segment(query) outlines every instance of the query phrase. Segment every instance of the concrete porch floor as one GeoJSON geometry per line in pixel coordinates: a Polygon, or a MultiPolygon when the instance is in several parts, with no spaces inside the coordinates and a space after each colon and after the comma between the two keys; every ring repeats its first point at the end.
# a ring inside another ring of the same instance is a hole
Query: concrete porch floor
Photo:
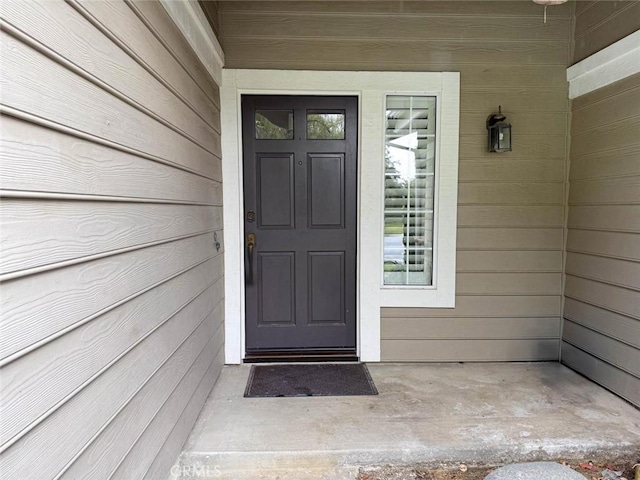
{"type": "Polygon", "coordinates": [[[640,453],[640,411],[597,385],[558,363],[506,364],[369,364],[369,369],[380,395],[361,397],[242,398],[250,367],[245,365],[225,367],[179,459],[184,478],[262,479],[354,479],[359,466],[425,464],[447,462],[496,465],[527,460],[629,455],[640,453]]]}

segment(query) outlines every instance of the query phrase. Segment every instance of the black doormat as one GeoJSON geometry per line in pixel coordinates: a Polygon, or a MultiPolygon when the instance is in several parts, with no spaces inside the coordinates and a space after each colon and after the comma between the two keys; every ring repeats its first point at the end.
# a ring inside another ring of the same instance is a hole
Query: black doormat
{"type": "Polygon", "coordinates": [[[365,365],[361,364],[304,364],[290,365],[252,365],[244,397],[290,397],[313,396],[344,396],[377,395],[377,390],[365,365]]]}

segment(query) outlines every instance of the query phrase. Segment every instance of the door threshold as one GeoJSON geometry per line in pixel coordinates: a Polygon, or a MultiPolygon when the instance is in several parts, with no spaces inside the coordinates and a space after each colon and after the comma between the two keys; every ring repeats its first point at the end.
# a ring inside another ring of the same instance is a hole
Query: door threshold
{"type": "Polygon", "coordinates": [[[247,353],[243,361],[245,363],[273,363],[277,362],[281,363],[298,362],[358,362],[359,358],[354,352],[350,351],[334,352],[312,351],[306,352],[271,352],[247,353]]]}

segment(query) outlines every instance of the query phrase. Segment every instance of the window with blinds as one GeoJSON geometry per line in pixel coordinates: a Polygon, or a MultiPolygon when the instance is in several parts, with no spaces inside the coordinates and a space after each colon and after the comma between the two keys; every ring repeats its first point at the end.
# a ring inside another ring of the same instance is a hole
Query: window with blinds
{"type": "Polygon", "coordinates": [[[393,95],[386,98],[384,200],[384,285],[411,285],[432,286],[433,268],[433,244],[436,124],[436,96],[409,96],[393,95]]]}

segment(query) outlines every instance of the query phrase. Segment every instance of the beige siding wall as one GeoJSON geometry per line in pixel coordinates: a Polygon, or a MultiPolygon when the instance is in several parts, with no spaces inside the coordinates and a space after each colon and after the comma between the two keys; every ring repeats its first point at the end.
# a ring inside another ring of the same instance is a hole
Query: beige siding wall
{"type": "Polygon", "coordinates": [[[574,100],[572,107],[571,158],[566,277],[562,358],[564,363],[609,388],[640,407],[640,73],[574,100]]]}
{"type": "Polygon", "coordinates": [[[222,239],[222,216],[218,89],[158,2],[40,2],[2,2],[1,145],[2,227],[0,353],[2,404],[0,431],[0,470],[5,478],[166,478],[223,364],[223,256],[214,248],[214,234],[222,239]]]}
{"type": "Polygon", "coordinates": [[[575,1],[575,27],[573,51],[573,63],[576,63],[636,31],[640,26],[640,0],[626,1],[598,0],[594,1],[575,1]]]}
{"type": "Polygon", "coordinates": [[[434,309],[382,308],[382,359],[386,361],[538,360],[557,359],[559,352],[561,286],[568,103],[565,76],[570,46],[571,6],[550,7],[548,25],[543,25],[542,8],[530,2],[220,2],[222,40],[228,68],[450,71],[461,71],[461,116],[457,299],[455,309],[434,309]],[[487,154],[485,120],[500,104],[514,126],[515,151],[505,154],[487,154]]]}

